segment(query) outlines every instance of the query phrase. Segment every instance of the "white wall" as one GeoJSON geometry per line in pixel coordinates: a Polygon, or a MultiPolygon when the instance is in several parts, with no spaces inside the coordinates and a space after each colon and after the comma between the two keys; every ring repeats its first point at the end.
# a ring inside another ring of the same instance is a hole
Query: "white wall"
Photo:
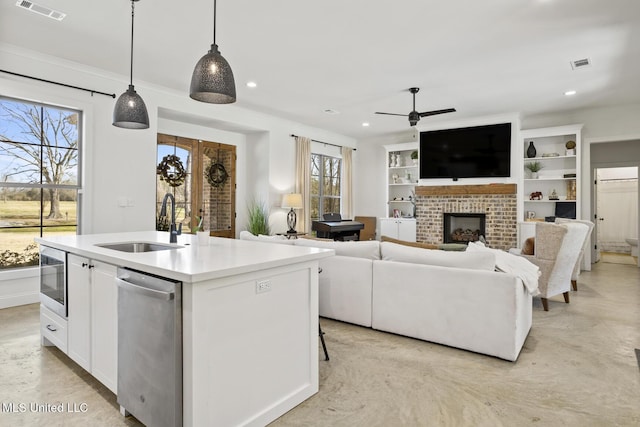
{"type": "MultiPolygon", "coordinates": [[[[503,115],[480,117],[471,119],[446,121],[433,126],[423,124],[414,128],[410,128],[382,138],[378,137],[359,141],[357,166],[359,174],[355,179],[355,214],[368,216],[387,217],[386,183],[385,176],[387,164],[385,145],[413,142],[419,143],[419,132],[435,130],[475,126],[510,122],[512,125],[511,178],[478,178],[460,179],[456,181],[449,179],[421,179],[417,185],[423,186],[436,185],[467,185],[497,183],[517,183],[522,174],[518,159],[523,158],[523,148],[519,141],[520,119],[518,115],[513,113],[503,115]],[[372,192],[372,187],[379,190],[372,192]]],[[[425,123],[429,119],[424,119],[425,123]]]]}
{"type": "MultiPolygon", "coordinates": [[[[113,98],[0,73],[0,95],[84,110],[83,145],[83,163],[84,169],[81,214],[82,234],[147,230],[155,228],[156,145],[158,132],[236,145],[238,149],[238,176],[236,229],[238,233],[246,227],[246,199],[255,196],[261,198],[273,209],[271,221],[274,232],[286,231],[286,214],[279,206],[282,193],[291,191],[294,186],[295,162],[295,145],[291,133],[335,144],[356,147],[356,141],[352,138],[246,109],[237,105],[216,105],[201,103],[190,99],[187,93],[171,91],[134,79],[135,88],[147,105],[151,127],[146,130],[128,130],[112,126],[113,98]],[[133,206],[119,207],[117,202],[124,197],[131,200],[133,206]]],[[[0,62],[4,70],[104,92],[119,95],[127,89],[129,76],[121,76],[0,43],[0,62]]],[[[0,281],[7,275],[0,271],[0,281]]],[[[187,75],[184,87],[188,88],[187,75]]]]}

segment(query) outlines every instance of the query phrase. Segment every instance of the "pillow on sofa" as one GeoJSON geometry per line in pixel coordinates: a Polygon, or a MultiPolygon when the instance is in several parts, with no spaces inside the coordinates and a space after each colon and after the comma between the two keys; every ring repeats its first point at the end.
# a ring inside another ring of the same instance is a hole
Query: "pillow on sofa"
{"type": "Polygon", "coordinates": [[[289,245],[293,245],[295,241],[287,239],[285,236],[273,235],[275,236],[261,235],[256,236],[248,231],[244,230],[240,232],[240,240],[246,240],[255,241],[276,243],[289,245]]]}
{"type": "Polygon", "coordinates": [[[336,255],[378,260],[380,259],[380,244],[377,240],[361,241],[324,241],[308,239],[298,239],[293,241],[296,246],[301,246],[321,248],[334,249],[336,255]]]}
{"type": "Polygon", "coordinates": [[[535,251],[535,237],[530,237],[525,240],[521,252],[521,254],[526,255],[534,255],[535,251]]]}
{"type": "Polygon", "coordinates": [[[419,242],[413,242],[401,240],[386,236],[382,234],[381,239],[382,242],[389,242],[402,245],[427,249],[439,249],[439,245],[419,242]]]}
{"type": "Polygon", "coordinates": [[[494,271],[495,267],[495,254],[487,252],[473,252],[447,251],[410,247],[388,242],[381,242],[380,249],[383,260],[450,267],[494,271]]]}

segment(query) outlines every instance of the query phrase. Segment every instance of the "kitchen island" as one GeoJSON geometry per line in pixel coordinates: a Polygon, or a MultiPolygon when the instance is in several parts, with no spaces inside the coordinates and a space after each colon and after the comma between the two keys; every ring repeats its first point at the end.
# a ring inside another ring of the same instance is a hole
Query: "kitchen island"
{"type": "MultiPolygon", "coordinates": [[[[208,245],[199,245],[195,235],[178,236],[178,243],[169,245],[169,234],[164,232],[133,232],[53,237],[35,239],[41,245],[56,248],[87,260],[84,264],[95,265],[94,261],[182,282],[182,418],[184,426],[200,426],[265,425],[318,392],[318,261],[335,253],[329,250],[211,237],[208,245]],[[158,243],[172,247],[154,251],[130,253],[103,246],[128,242],[158,243]]],[[[103,314],[101,320],[90,316],[91,322],[81,322],[74,318],[82,300],[70,285],[68,326],[70,358],[87,361],[82,366],[102,381],[100,375],[110,369],[96,369],[101,360],[114,351],[96,351],[112,333],[96,334],[95,328],[89,328],[89,343],[81,343],[88,349],[84,358],[78,356],[82,351],[72,352],[72,339],[78,323],[106,324],[104,313],[113,313],[112,323],[106,328],[116,332],[117,315],[112,291],[100,293],[111,297],[92,298],[90,310],[103,314]]],[[[48,332],[43,330],[43,344],[51,343],[44,336],[48,332]]],[[[115,391],[115,385],[105,380],[105,384],[115,391]]]]}

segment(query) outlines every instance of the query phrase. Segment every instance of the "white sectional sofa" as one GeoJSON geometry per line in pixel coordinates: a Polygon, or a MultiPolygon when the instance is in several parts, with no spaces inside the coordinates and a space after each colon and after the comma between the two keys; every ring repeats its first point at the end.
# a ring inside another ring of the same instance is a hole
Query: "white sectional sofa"
{"type": "Polygon", "coordinates": [[[518,356],[532,325],[532,295],[520,278],[513,274],[495,271],[496,257],[490,250],[480,251],[451,252],[403,246],[395,243],[374,241],[340,242],[300,239],[287,241],[241,233],[241,238],[264,241],[335,249],[336,256],[321,260],[319,311],[321,316],[372,328],[514,361],[518,356]]]}

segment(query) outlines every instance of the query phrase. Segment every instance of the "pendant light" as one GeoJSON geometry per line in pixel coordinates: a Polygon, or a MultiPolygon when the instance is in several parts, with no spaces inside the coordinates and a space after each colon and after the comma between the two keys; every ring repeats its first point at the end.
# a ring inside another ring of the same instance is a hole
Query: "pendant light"
{"type": "Polygon", "coordinates": [[[236,102],[236,94],[235,83],[233,73],[229,64],[219,51],[216,42],[216,0],[214,0],[213,29],[213,43],[210,50],[198,61],[193,72],[190,87],[190,98],[203,102],[217,104],[226,104],[236,102]]]}
{"type": "Polygon", "coordinates": [[[113,125],[117,127],[131,129],[145,129],[149,128],[149,120],[146,106],[142,98],[136,92],[132,83],[133,69],[133,46],[134,24],[134,2],[140,0],[131,0],[132,17],[131,22],[131,43],[130,66],[130,83],[128,89],[117,99],[113,114],[113,125]]]}

